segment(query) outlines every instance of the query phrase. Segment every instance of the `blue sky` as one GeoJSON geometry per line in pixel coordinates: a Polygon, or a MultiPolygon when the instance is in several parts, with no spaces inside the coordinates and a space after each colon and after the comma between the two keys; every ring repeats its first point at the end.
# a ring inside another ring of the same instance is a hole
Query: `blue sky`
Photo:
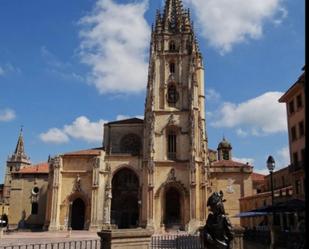
{"type": "MultiPolygon", "coordinates": [[[[70,151],[102,146],[102,125],[106,122],[128,117],[140,116],[144,114],[144,108],[150,29],[154,19],[156,9],[163,6],[164,1],[130,0],[74,0],[33,1],[2,0],[0,10],[0,175],[2,179],[7,157],[14,151],[21,125],[23,125],[26,152],[33,164],[48,160],[48,156],[70,151]]],[[[190,7],[205,65],[206,106],[207,118],[206,124],[210,148],[215,149],[224,135],[232,144],[234,160],[250,161],[258,172],[265,170],[265,162],[269,154],[273,155],[279,168],[288,165],[288,136],[286,128],[286,116],[284,104],[279,104],[277,100],[297,79],[305,62],[304,5],[304,0],[216,0],[183,0],[185,7],[190,7]]]]}

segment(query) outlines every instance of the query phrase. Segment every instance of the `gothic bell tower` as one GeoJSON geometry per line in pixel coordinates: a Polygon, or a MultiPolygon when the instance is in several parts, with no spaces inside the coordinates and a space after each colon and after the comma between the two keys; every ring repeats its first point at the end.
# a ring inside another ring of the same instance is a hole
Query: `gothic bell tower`
{"type": "Polygon", "coordinates": [[[30,165],[31,163],[29,158],[26,154],[25,152],[24,145],[23,133],[22,128],[21,128],[16,146],[14,153],[9,157],[8,158],[6,168],[4,183],[4,187],[3,194],[5,203],[9,204],[10,192],[11,188],[12,172],[18,172],[21,167],[30,165]]]}
{"type": "Polygon", "coordinates": [[[206,217],[208,157],[207,137],[205,123],[205,117],[204,70],[202,57],[190,18],[190,11],[183,8],[181,0],[166,0],[164,10],[157,11],[155,24],[152,29],[147,91],[145,107],[144,149],[143,176],[147,183],[143,188],[143,211],[142,218],[148,226],[152,226],[157,230],[176,228],[189,231],[193,230],[205,221],[206,217]]]}

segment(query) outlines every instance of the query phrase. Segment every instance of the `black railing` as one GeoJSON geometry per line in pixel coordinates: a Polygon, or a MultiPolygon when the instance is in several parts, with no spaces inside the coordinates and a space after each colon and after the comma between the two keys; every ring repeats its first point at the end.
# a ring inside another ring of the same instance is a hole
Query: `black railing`
{"type": "Polygon", "coordinates": [[[56,242],[44,243],[36,243],[10,242],[1,242],[4,244],[0,244],[0,249],[100,249],[100,239],[96,239],[94,240],[89,240],[69,241],[56,242]]]}
{"type": "Polygon", "coordinates": [[[151,240],[151,249],[201,249],[203,248],[200,241],[200,237],[197,235],[190,235],[184,234],[186,235],[154,235],[151,240]]]}
{"type": "MultiPolygon", "coordinates": [[[[304,233],[296,232],[289,232],[277,231],[276,234],[275,243],[277,247],[287,249],[305,249],[306,240],[305,235],[304,233]]],[[[244,240],[247,241],[251,241],[259,243],[259,244],[270,245],[270,231],[250,230],[246,230],[244,233],[244,240]]]]}

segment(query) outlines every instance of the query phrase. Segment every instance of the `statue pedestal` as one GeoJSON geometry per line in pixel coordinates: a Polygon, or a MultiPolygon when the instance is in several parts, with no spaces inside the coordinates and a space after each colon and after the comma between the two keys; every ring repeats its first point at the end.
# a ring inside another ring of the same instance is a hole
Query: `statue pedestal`
{"type": "Polygon", "coordinates": [[[147,229],[137,228],[139,229],[125,229],[105,230],[101,230],[103,231],[97,233],[101,239],[101,249],[150,249],[151,247],[151,238],[154,232],[153,230],[147,229]]]}
{"type": "Polygon", "coordinates": [[[242,249],[244,248],[243,241],[244,228],[240,226],[234,226],[233,228],[234,236],[233,243],[232,241],[233,245],[232,248],[235,249],[242,249]]]}

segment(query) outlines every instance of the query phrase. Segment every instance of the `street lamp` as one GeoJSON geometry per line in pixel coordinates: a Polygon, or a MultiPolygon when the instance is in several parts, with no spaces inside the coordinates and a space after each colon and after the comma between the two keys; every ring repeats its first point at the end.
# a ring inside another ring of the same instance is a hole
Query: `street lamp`
{"type": "Polygon", "coordinates": [[[272,156],[270,155],[267,160],[267,167],[270,173],[271,185],[271,192],[272,196],[270,197],[272,197],[271,201],[272,207],[274,204],[274,198],[273,183],[273,172],[275,168],[275,162],[272,156]]]}
{"type": "Polygon", "coordinates": [[[273,172],[275,168],[275,162],[274,158],[270,155],[267,160],[267,167],[270,173],[271,187],[271,198],[272,214],[272,218],[271,235],[271,243],[270,248],[274,248],[275,241],[274,228],[275,213],[274,212],[274,197],[273,180],[273,172]]]}

